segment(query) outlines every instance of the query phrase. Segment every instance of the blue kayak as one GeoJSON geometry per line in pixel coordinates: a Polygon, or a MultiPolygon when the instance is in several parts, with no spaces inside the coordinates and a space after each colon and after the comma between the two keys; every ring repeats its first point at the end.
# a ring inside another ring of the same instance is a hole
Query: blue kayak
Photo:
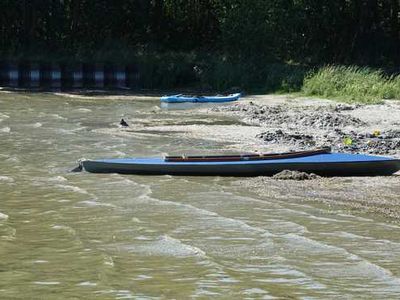
{"type": "Polygon", "coordinates": [[[178,156],[162,158],[128,158],[85,160],[80,162],[80,167],[89,172],[98,173],[112,173],[154,175],[164,175],[223,176],[270,176],[285,170],[292,170],[313,173],[323,176],[364,176],[391,175],[400,169],[400,160],[386,157],[356,154],[334,153],[329,153],[322,151],[306,151],[281,154],[267,155],[262,154],[233,156],[196,156],[190,157],[178,156]]]}
{"type": "Polygon", "coordinates": [[[236,94],[232,94],[224,96],[192,96],[180,94],[161,97],[161,102],[170,103],[183,103],[187,102],[194,103],[221,103],[226,102],[235,101],[239,99],[241,95],[240,93],[234,93],[236,94]]]}

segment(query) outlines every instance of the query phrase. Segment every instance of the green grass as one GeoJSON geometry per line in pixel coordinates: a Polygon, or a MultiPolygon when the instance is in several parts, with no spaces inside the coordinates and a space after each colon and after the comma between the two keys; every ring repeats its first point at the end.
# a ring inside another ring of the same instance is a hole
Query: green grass
{"type": "Polygon", "coordinates": [[[309,96],[316,96],[325,98],[336,99],[347,102],[356,103],[378,103],[385,99],[400,99],[400,75],[396,76],[387,76],[381,71],[368,68],[364,68],[353,66],[326,66],[315,72],[310,73],[304,80],[302,91],[303,94],[309,96]]]}

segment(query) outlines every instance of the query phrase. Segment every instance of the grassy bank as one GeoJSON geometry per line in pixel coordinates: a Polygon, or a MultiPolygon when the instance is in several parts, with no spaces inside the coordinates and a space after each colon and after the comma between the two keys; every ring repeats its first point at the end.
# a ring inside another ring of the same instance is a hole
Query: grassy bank
{"type": "Polygon", "coordinates": [[[394,75],[390,76],[381,70],[354,66],[327,66],[313,69],[305,66],[279,63],[260,65],[255,68],[251,65],[241,64],[237,65],[224,63],[217,64],[212,64],[209,70],[202,79],[202,83],[207,82],[212,88],[217,90],[226,89],[233,86],[238,87],[252,93],[299,93],[305,96],[318,97],[353,103],[378,103],[385,99],[400,99],[400,75],[394,75]]]}
{"type": "Polygon", "coordinates": [[[220,57],[201,56],[193,54],[189,55],[181,53],[179,54],[154,57],[144,56],[139,61],[140,71],[142,75],[142,86],[149,88],[159,88],[176,89],[189,87],[204,92],[211,91],[224,92],[239,90],[249,93],[300,93],[306,96],[319,97],[354,103],[378,103],[385,99],[400,99],[400,75],[392,76],[385,74],[382,70],[353,66],[327,66],[313,69],[302,65],[279,63],[269,63],[261,64],[245,61],[240,62],[225,60],[220,57]]]}
{"type": "Polygon", "coordinates": [[[361,68],[354,66],[328,66],[322,68],[315,72],[309,74],[304,80],[302,88],[302,94],[309,96],[315,96],[332,99],[337,99],[343,101],[358,103],[376,103],[380,102],[384,99],[400,99],[400,75],[396,76],[387,76],[381,71],[368,68],[361,68]]]}

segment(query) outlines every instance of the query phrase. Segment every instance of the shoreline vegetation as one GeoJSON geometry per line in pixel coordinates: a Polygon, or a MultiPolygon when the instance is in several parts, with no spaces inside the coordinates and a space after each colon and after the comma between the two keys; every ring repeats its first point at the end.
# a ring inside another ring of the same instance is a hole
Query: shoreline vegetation
{"type": "MultiPolygon", "coordinates": [[[[301,96],[330,99],[342,102],[357,104],[375,104],[380,103],[384,100],[400,100],[400,75],[389,75],[381,69],[374,69],[365,67],[329,65],[314,69],[292,65],[272,64],[265,67],[263,83],[244,85],[239,75],[241,71],[233,70],[237,67],[231,66],[233,72],[224,72],[230,76],[217,76],[221,71],[208,69],[209,74],[203,74],[202,70],[195,66],[175,67],[170,63],[168,68],[164,64],[156,65],[139,65],[138,76],[135,88],[118,89],[104,88],[104,94],[135,94],[156,96],[171,93],[194,93],[201,94],[226,93],[240,91],[246,94],[292,94],[296,96],[301,96]],[[237,73],[237,79],[233,74],[237,73]],[[185,78],[186,82],[181,79],[185,78]]],[[[64,89],[74,94],[95,95],[103,92],[93,89],[64,89]]],[[[35,90],[27,88],[25,90],[35,90]]]]}
{"type": "Polygon", "coordinates": [[[347,1],[322,0],[318,1],[297,1],[277,0],[273,1],[251,0],[222,1],[130,0],[121,2],[79,0],[53,1],[17,1],[5,0],[0,15],[0,62],[57,64],[67,66],[77,64],[99,64],[113,66],[129,65],[138,70],[139,79],[134,88],[152,90],[195,90],[199,92],[228,92],[237,89],[248,94],[273,93],[300,93],[304,95],[337,99],[350,102],[375,103],[385,99],[400,99],[400,39],[400,6],[397,0],[347,1]]]}
{"type": "Polygon", "coordinates": [[[379,103],[386,99],[400,99],[400,75],[385,75],[382,70],[375,70],[368,68],[360,68],[353,66],[346,67],[344,66],[327,66],[311,74],[305,78],[301,91],[305,96],[315,96],[324,98],[340,100],[353,103],[362,103],[366,104],[379,103]]]}

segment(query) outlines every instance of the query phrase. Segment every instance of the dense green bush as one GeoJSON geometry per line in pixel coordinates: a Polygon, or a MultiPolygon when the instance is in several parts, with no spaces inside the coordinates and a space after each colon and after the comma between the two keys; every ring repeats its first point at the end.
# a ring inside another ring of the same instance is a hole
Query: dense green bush
{"type": "MultiPolygon", "coordinates": [[[[316,1],[304,0],[289,1],[285,0],[201,0],[126,0],[122,1],[92,0],[34,0],[28,1],[2,0],[0,12],[0,60],[15,57],[26,59],[33,57],[68,57],[72,59],[93,59],[100,53],[106,60],[120,60],[142,51],[146,53],[192,52],[203,53],[228,58],[221,63],[224,69],[238,69],[234,65],[250,70],[254,67],[262,68],[266,63],[291,61],[301,64],[316,65],[330,63],[398,67],[400,63],[400,42],[398,34],[400,30],[400,6],[398,0],[349,0],[343,1],[321,0],[316,1]],[[106,53],[115,55],[104,57],[106,53]]],[[[262,70],[256,70],[256,74],[262,74],[262,70]]]]}
{"type": "Polygon", "coordinates": [[[168,89],[194,86],[198,81],[194,68],[195,64],[195,54],[178,53],[170,52],[172,53],[159,54],[155,53],[138,55],[135,59],[137,64],[140,77],[139,81],[139,85],[141,88],[156,89],[168,89]]]}

